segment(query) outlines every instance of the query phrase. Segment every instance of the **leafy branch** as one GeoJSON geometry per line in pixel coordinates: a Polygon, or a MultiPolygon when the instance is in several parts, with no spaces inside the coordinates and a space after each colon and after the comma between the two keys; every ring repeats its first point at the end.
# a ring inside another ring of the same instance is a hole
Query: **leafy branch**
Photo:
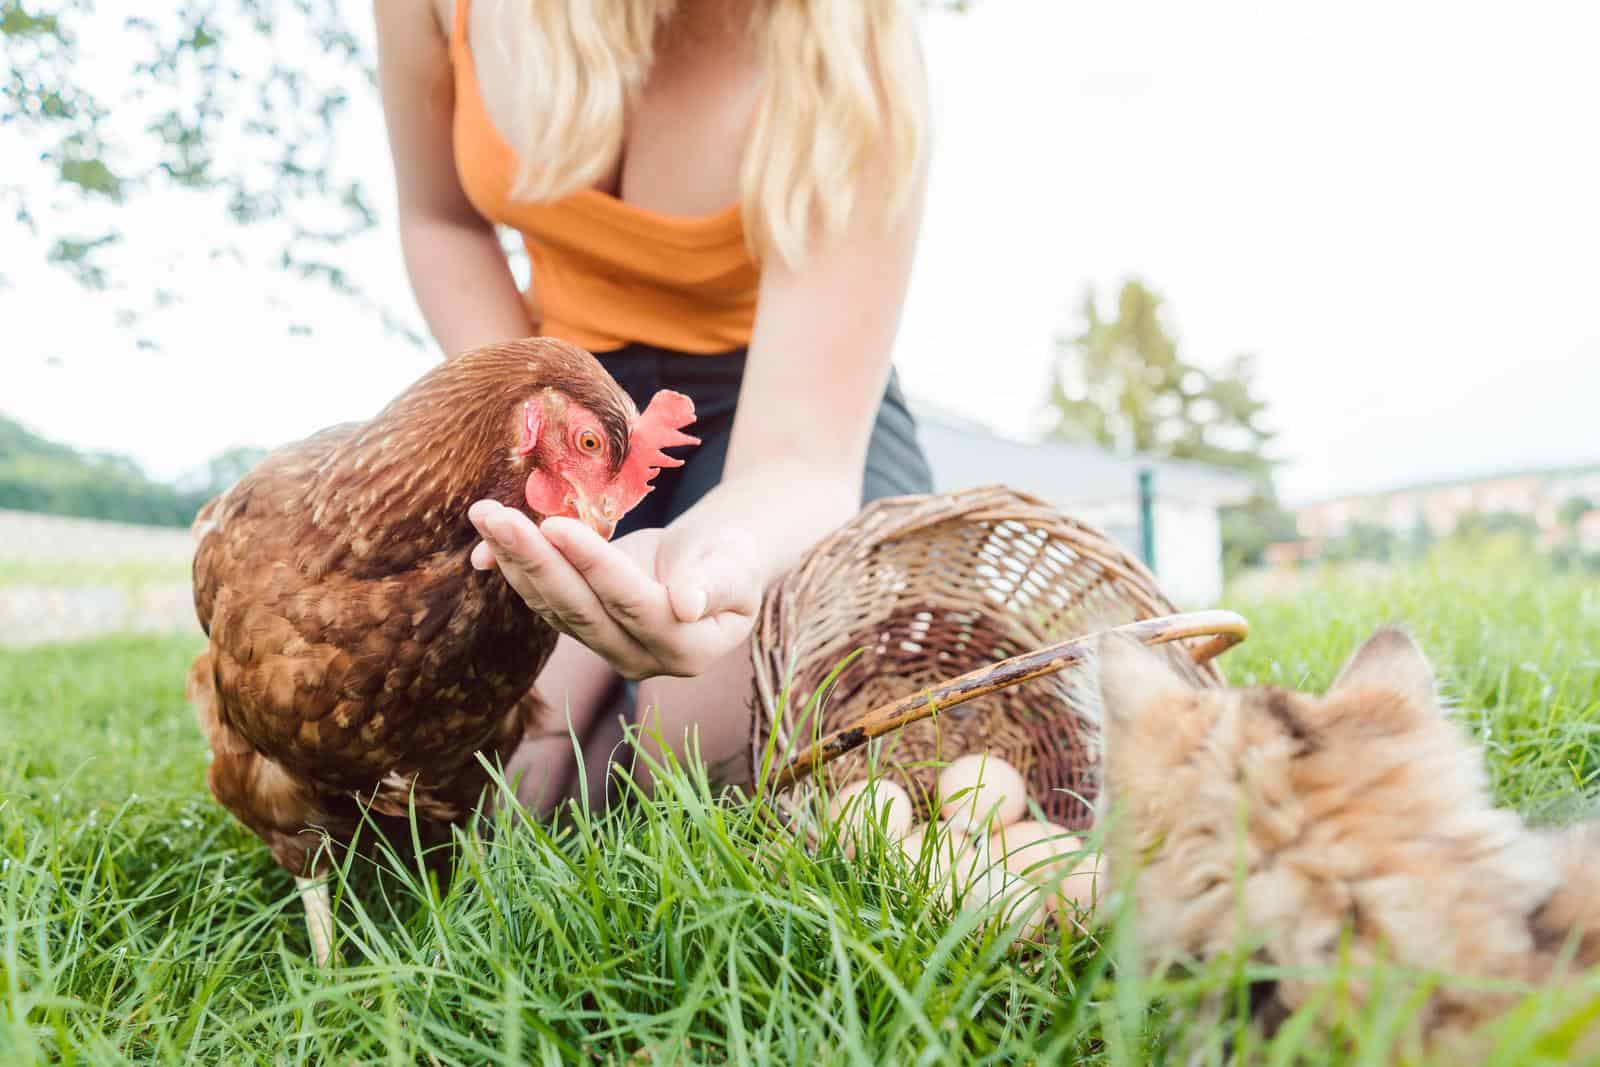
{"type": "Polygon", "coordinates": [[[222,238],[229,226],[257,231],[275,252],[271,265],[353,296],[383,314],[329,257],[329,251],[374,228],[377,219],[358,180],[339,171],[337,149],[352,95],[375,84],[373,58],[335,0],[187,0],[171,12],[150,8],[130,17],[109,14],[91,2],[0,0],[0,36],[7,68],[0,90],[0,130],[34,149],[33,182],[0,187],[16,221],[49,245],[45,259],[90,289],[121,288],[151,266],[117,267],[107,261],[122,236],[124,213],[158,197],[179,192],[194,224],[193,246],[207,247],[212,258],[241,256],[238,246],[222,238]]]}

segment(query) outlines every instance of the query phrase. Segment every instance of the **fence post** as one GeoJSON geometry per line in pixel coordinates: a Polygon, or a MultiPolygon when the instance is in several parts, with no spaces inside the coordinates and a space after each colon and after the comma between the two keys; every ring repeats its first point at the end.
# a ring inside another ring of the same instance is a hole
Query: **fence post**
{"type": "Polygon", "coordinates": [[[1141,537],[1141,553],[1143,561],[1152,573],[1156,573],[1154,514],[1153,470],[1147,466],[1138,471],[1138,490],[1141,537]]]}

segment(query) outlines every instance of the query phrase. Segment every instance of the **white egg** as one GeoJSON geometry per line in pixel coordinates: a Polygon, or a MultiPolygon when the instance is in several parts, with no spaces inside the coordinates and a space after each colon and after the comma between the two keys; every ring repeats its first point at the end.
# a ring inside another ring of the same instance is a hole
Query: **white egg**
{"type": "Polygon", "coordinates": [[[973,878],[991,865],[986,842],[980,843],[959,828],[942,821],[920,825],[900,840],[908,863],[914,867],[920,864],[926,855],[928,884],[947,905],[951,904],[973,878]]]}
{"type": "Polygon", "coordinates": [[[900,840],[908,865],[915,867],[926,862],[929,885],[947,905],[982,916],[986,923],[1017,924],[1016,943],[1036,940],[1052,920],[1050,901],[1039,886],[1005,868],[1000,836],[970,835],[958,825],[939,821],[917,826],[900,840]]]}
{"type": "Polygon", "coordinates": [[[1045,896],[1040,888],[1009,871],[1000,864],[989,868],[969,885],[962,902],[963,908],[969,911],[985,914],[990,922],[1006,926],[1019,923],[1015,936],[1016,943],[1035,940],[1050,920],[1051,913],[1045,896]]]}
{"type": "Polygon", "coordinates": [[[1092,853],[1083,857],[1061,881],[1059,885],[1051,886],[1050,903],[1053,908],[1064,913],[1068,919],[1077,911],[1092,915],[1100,890],[1100,858],[1099,854],[1092,853]]]}
{"type": "Polygon", "coordinates": [[[1001,894],[1004,888],[1004,879],[1007,874],[1003,867],[991,866],[982,867],[976,866],[962,868],[959,903],[963,911],[984,912],[1001,894]]]}
{"type": "Polygon", "coordinates": [[[856,843],[867,820],[882,827],[890,840],[902,839],[911,829],[913,808],[909,794],[898,784],[885,779],[864,779],[849,783],[839,789],[830,800],[828,812],[830,822],[841,822],[841,837],[848,855],[854,855],[856,843]]]}
{"type": "Polygon", "coordinates": [[[959,824],[943,823],[950,838],[956,845],[951,865],[952,877],[952,888],[962,894],[967,894],[997,866],[1000,857],[993,851],[989,835],[977,834],[968,834],[959,824]]]}
{"type": "Polygon", "coordinates": [[[933,875],[948,869],[947,854],[951,852],[950,843],[945,839],[940,838],[935,846],[927,844],[929,835],[937,831],[936,824],[925,824],[916,827],[900,839],[900,844],[908,863],[913,866],[921,863],[925,852],[929,852],[929,863],[933,875]]]}
{"type": "Polygon", "coordinates": [[[901,838],[899,843],[909,865],[915,866],[919,861],[923,850],[926,830],[924,826],[916,826],[901,838]]]}
{"type": "Polygon", "coordinates": [[[993,836],[995,850],[1004,857],[1004,865],[1014,874],[1025,877],[1037,885],[1047,885],[1069,874],[1083,846],[1080,839],[1061,826],[1042,820],[1023,820],[996,830],[993,836]]]}
{"type": "Polygon", "coordinates": [[[942,817],[972,832],[987,835],[992,828],[1016,822],[1025,811],[1027,795],[1025,782],[1017,770],[999,757],[986,753],[975,753],[957,758],[938,777],[938,787],[942,817]]]}

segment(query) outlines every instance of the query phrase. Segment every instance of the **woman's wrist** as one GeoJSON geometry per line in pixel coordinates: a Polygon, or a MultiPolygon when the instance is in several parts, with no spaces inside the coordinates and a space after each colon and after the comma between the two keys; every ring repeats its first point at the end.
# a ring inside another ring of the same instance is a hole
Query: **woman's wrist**
{"type": "Polygon", "coordinates": [[[694,537],[702,531],[710,532],[735,526],[747,533],[758,554],[756,562],[763,587],[794,566],[812,546],[850,519],[859,510],[860,476],[801,464],[783,464],[744,472],[725,479],[673,524],[675,535],[694,537]]]}

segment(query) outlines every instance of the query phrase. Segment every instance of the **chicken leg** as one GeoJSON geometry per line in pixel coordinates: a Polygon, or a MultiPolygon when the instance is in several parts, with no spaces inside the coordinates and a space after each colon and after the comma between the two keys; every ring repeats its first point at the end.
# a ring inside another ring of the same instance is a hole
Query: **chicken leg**
{"type": "Polygon", "coordinates": [[[308,934],[314,960],[319,968],[326,967],[330,959],[333,928],[330,887],[326,880],[302,878],[297,877],[295,881],[304,907],[308,934]]]}

